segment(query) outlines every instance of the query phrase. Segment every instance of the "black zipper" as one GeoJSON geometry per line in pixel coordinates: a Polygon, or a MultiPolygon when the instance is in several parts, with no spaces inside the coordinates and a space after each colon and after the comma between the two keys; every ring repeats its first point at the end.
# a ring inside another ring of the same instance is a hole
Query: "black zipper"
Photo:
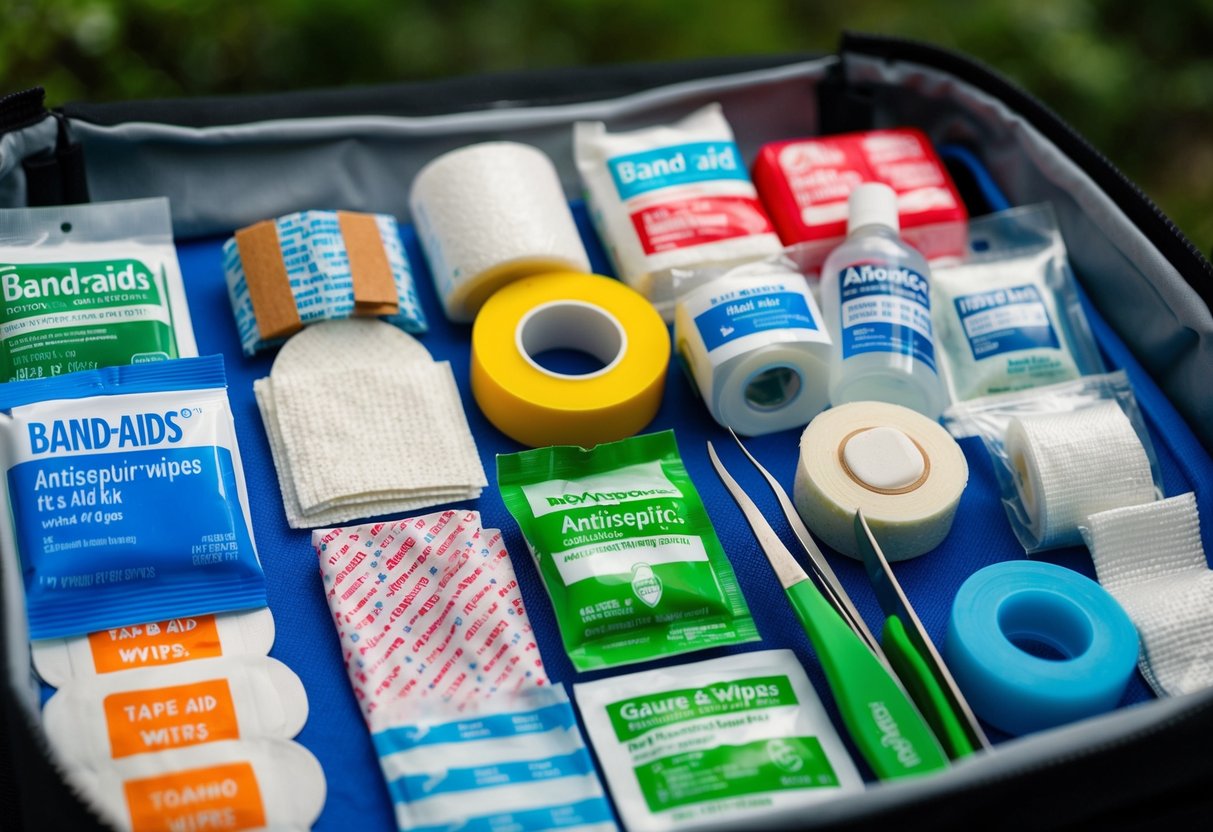
{"type": "Polygon", "coordinates": [[[49,115],[44,105],[45,91],[41,86],[28,89],[0,96],[0,135],[18,130],[36,123],[49,115]]]}
{"type": "Polygon", "coordinates": [[[1213,264],[1151,199],[1104,155],[1041,101],[1007,78],[979,61],[951,50],[913,40],[848,32],[844,34],[839,50],[844,62],[848,53],[861,54],[890,61],[905,61],[944,71],[995,97],[1025,119],[1076,163],[1127,215],[1207,304],[1213,307],[1213,264]]]}
{"type": "Polygon", "coordinates": [[[80,102],[65,104],[61,109],[69,118],[103,126],[135,121],[199,128],[294,118],[325,118],[373,115],[419,117],[525,106],[554,106],[615,98],[670,84],[775,67],[821,57],[816,54],[781,54],[547,69],[532,69],[389,84],[257,94],[97,103],[80,102]]]}

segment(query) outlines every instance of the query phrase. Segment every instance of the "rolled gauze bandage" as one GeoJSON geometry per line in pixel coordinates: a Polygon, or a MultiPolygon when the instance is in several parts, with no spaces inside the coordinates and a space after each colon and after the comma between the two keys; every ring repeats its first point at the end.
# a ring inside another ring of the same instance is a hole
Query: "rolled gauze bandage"
{"type": "Polygon", "coordinates": [[[793,500],[806,525],[823,541],[842,554],[859,557],[853,523],[856,510],[861,509],[889,561],[911,559],[936,547],[947,534],[968,478],[967,462],[958,445],[939,424],[903,406],[876,402],[855,402],[832,408],[818,415],[803,432],[793,500]]]}
{"type": "Polygon", "coordinates": [[[471,322],[481,306],[496,290],[520,277],[551,272],[589,272],[589,262],[552,161],[541,151],[528,145],[510,142],[493,142],[473,145],[444,154],[427,164],[414,179],[409,202],[419,237],[447,318],[457,322],[471,322]]]}
{"type": "Polygon", "coordinates": [[[1013,514],[1026,533],[1029,551],[1082,544],[1079,527],[1091,513],[1154,501],[1158,496],[1147,451],[1127,416],[1115,401],[1102,401],[1094,405],[1062,413],[1042,413],[1012,418],[1007,427],[1005,449],[1021,507],[1013,514]]]}

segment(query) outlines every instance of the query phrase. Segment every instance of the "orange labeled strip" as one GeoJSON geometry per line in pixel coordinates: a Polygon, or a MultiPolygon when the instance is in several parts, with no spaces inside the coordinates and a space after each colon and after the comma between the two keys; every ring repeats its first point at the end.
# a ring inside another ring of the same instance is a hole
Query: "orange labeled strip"
{"type": "Polygon", "coordinates": [[[189,617],[94,632],[88,636],[96,672],[102,674],[126,669],[170,664],[197,659],[221,656],[222,652],[215,615],[189,617]]]}
{"type": "Polygon", "coordinates": [[[130,815],[132,832],[174,832],[178,830],[239,830],[265,826],[265,811],[259,787],[251,764],[243,762],[219,765],[148,778],[127,781],[123,786],[130,815]]]}
{"type": "Polygon", "coordinates": [[[135,754],[229,739],[239,739],[240,733],[229,683],[223,678],[175,686],[110,694],[103,700],[112,758],[119,758],[135,754]]]}

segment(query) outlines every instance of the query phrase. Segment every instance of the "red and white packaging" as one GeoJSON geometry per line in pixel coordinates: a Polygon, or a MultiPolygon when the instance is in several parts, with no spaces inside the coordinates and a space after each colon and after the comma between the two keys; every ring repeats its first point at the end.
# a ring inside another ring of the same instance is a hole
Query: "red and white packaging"
{"type": "Polygon", "coordinates": [[[805,269],[817,272],[831,250],[845,239],[847,223],[847,201],[852,189],[863,182],[879,182],[890,186],[897,194],[902,238],[930,260],[962,257],[966,247],[967,211],[954,183],[925,135],[917,129],[899,128],[769,143],[760,148],[751,176],[765,207],[784,245],[806,244],[797,260],[805,269]]]}
{"type": "Polygon", "coordinates": [[[603,122],[577,122],[574,127],[574,157],[586,191],[591,217],[611,257],[619,277],[658,306],[672,306],[678,278],[670,273],[710,265],[737,263],[778,254],[782,246],[760,202],[731,129],[718,104],[707,105],[676,122],[624,132],[610,132],[603,122]]]}
{"type": "Polygon", "coordinates": [[[511,563],[499,530],[481,528],[479,512],[447,510],[419,517],[313,531],[312,542],[318,556],[326,594],[355,696],[372,732],[397,724],[401,713],[418,707],[419,699],[437,700],[437,707],[453,714],[497,694],[509,694],[548,684],[511,563]]]}

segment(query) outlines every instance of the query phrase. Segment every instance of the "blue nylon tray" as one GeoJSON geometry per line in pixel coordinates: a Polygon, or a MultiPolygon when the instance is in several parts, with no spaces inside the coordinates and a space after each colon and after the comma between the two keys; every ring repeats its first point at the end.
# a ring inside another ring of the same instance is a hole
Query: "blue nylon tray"
{"type": "MultiPolygon", "coordinates": [[[[308,532],[288,529],[269,448],[252,392],[253,381],[269,374],[275,351],[248,358],[241,354],[221,268],[221,237],[179,243],[178,249],[200,352],[225,354],[232,403],[250,496],[256,541],[267,578],[269,603],[276,621],[277,639],[271,653],[298,673],[308,692],[311,716],[298,739],[320,759],[328,780],[328,800],[316,829],[394,829],[392,807],[372,746],[349,686],[308,532]]],[[[711,650],[664,663],[675,664],[741,651],[787,646],[796,652],[838,726],[838,718],[812,649],[740,513],[709,465],[704,441],[714,439],[725,462],[770,517],[781,516],[766,486],[711,418],[676,365],[672,362],[662,405],[649,430],[674,428],[683,457],[730,557],[763,639],[761,643],[711,650]]],[[[487,423],[471,397],[468,381],[470,326],[451,324],[444,318],[412,228],[401,231],[431,331],[421,339],[437,360],[450,360],[490,483],[480,500],[456,505],[480,510],[485,526],[503,529],[548,672],[556,682],[583,681],[626,672],[630,669],[576,675],[562,649],[552,608],[519,533],[494,487],[495,455],[522,449],[487,423]]],[[[963,581],[976,570],[993,562],[1024,557],[1000,504],[992,467],[979,438],[962,440],[971,475],[949,538],[935,552],[897,566],[898,576],[932,638],[941,645],[952,598],[963,581]]],[[[1205,549],[1212,552],[1213,462],[1175,410],[1113,332],[1086,303],[1088,316],[1109,366],[1126,368],[1151,431],[1168,496],[1195,490],[1204,522],[1205,549]]],[[[748,445],[791,494],[800,430],[793,430],[748,440],[748,445]]],[[[845,557],[831,556],[833,566],[870,626],[878,630],[882,615],[860,565],[845,557]]],[[[610,275],[609,265],[580,204],[573,209],[596,271],[610,275]]],[[[1094,577],[1090,559],[1084,548],[1047,552],[1044,558],[1094,577]]],[[[1128,705],[1152,696],[1136,674],[1121,704],[1128,705]]],[[[782,520],[775,524],[792,551],[797,547],[782,520]]]]}

